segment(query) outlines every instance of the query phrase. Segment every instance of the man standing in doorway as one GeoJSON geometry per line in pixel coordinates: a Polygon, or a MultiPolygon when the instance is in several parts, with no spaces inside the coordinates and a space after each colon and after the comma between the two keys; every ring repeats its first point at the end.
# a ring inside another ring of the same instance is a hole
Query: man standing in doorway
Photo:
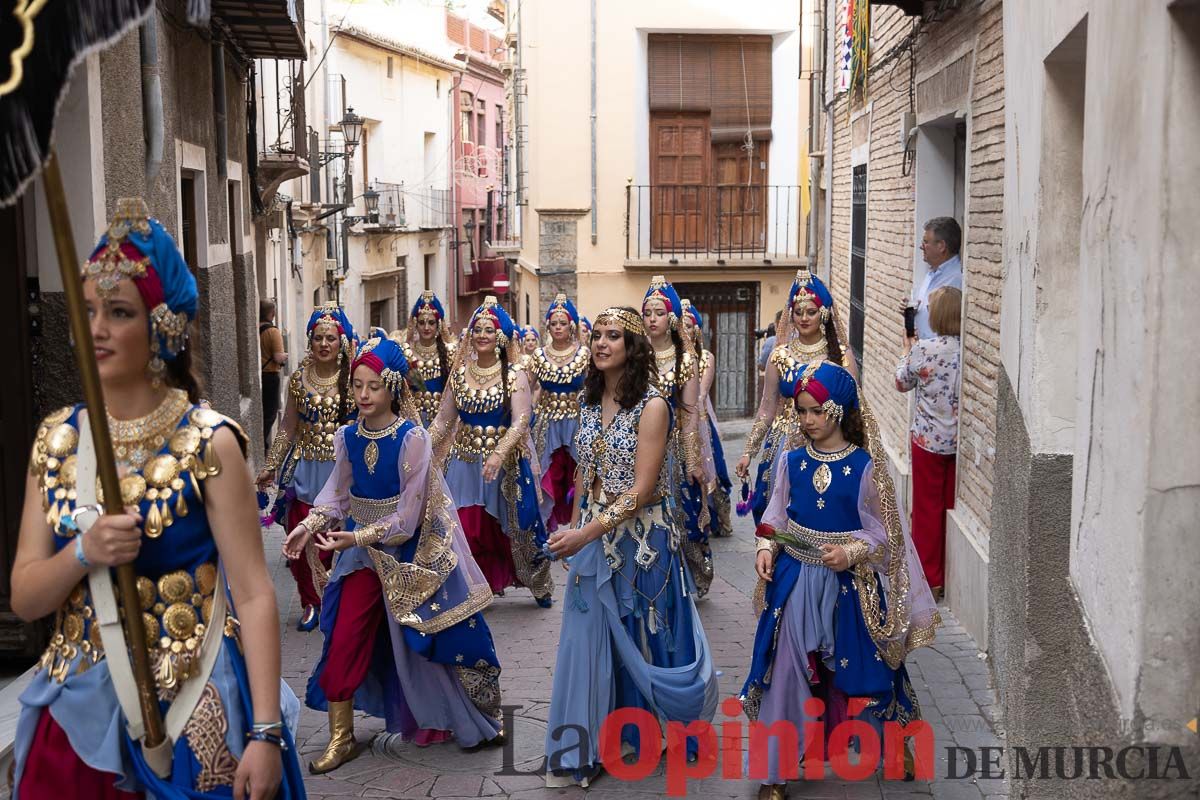
{"type": "Polygon", "coordinates": [[[264,442],[268,447],[272,439],[272,432],[280,407],[280,373],[282,365],[288,362],[281,333],[274,323],[276,311],[275,300],[265,299],[260,301],[260,317],[259,328],[262,388],[264,442]]]}
{"type": "Polygon", "coordinates": [[[923,257],[929,268],[921,285],[914,293],[908,305],[915,308],[915,330],[917,339],[930,339],[936,336],[929,322],[929,298],[933,291],[943,287],[962,289],[962,264],[959,256],[962,236],[958,222],[953,217],[934,217],[925,224],[921,247],[923,257]]]}

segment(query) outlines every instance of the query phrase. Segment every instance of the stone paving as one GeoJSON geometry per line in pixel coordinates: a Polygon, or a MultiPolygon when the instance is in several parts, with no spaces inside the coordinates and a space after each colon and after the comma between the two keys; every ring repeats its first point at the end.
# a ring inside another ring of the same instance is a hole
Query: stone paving
{"type": "MultiPolygon", "coordinates": [[[[546,789],[541,775],[523,774],[537,771],[542,762],[565,572],[556,568],[555,608],[540,610],[525,590],[511,590],[486,611],[504,669],[501,682],[505,705],[514,706],[509,747],[466,754],[453,743],[424,748],[396,742],[383,731],[382,721],[359,716],[355,730],[361,741],[375,737],[370,752],[329,775],[307,777],[309,798],[455,798],[482,797],[523,799],[588,797],[595,800],[666,795],[664,768],[636,784],[604,775],[588,789],[546,789]]],[[[993,800],[1009,795],[1006,781],[947,778],[947,747],[973,748],[1003,746],[996,696],[991,683],[988,663],[945,605],[941,610],[945,623],[932,647],[922,648],[907,663],[925,717],[935,732],[937,762],[934,782],[844,781],[829,773],[825,780],[791,783],[788,797],[827,800],[930,797],[939,800],[993,800]]],[[[738,694],[748,668],[755,625],[750,599],[755,588],[753,526],[750,517],[736,519],[734,537],[713,540],[717,574],[709,596],[700,602],[700,613],[719,669],[722,699],[738,694]]],[[[266,542],[280,601],[284,677],[302,699],[307,677],[320,654],[321,632],[299,633],[293,627],[299,611],[294,585],[279,552],[283,532],[277,527],[268,532],[266,542]]],[[[688,798],[755,798],[757,782],[714,777],[688,783],[688,798]]],[[[296,740],[304,765],[322,751],[328,736],[326,715],[305,708],[296,740]]],[[[731,467],[741,451],[749,424],[736,421],[723,424],[723,439],[731,467]]],[[[717,723],[728,719],[718,711],[717,723]]]]}

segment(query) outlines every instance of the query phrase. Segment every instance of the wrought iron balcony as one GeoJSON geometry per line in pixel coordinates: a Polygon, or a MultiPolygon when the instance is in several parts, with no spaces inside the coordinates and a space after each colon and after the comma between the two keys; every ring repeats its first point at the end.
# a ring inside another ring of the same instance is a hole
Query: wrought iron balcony
{"type": "Polygon", "coordinates": [[[718,264],[737,261],[764,263],[801,259],[801,187],[794,185],[640,185],[629,183],[626,188],[625,231],[627,261],[712,261],[718,264]]]}
{"type": "Polygon", "coordinates": [[[420,228],[431,229],[453,227],[455,223],[452,204],[449,190],[430,187],[416,196],[422,208],[420,228]]]}

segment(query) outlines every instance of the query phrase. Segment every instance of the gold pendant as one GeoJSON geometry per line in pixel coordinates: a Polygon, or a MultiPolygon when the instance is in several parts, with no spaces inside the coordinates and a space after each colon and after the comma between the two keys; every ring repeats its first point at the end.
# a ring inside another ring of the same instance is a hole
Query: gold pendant
{"type": "Polygon", "coordinates": [[[822,494],[829,488],[832,478],[832,474],[827,464],[823,463],[813,472],[813,485],[818,494],[822,494]]]}
{"type": "Polygon", "coordinates": [[[379,449],[375,441],[370,441],[365,449],[364,458],[365,463],[368,469],[368,474],[374,474],[375,468],[378,462],[379,456],[379,449]]]}

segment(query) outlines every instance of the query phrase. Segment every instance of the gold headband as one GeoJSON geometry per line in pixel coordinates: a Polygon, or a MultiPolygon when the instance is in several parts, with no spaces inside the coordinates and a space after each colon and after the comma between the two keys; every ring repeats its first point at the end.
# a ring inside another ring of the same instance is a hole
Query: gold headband
{"type": "Polygon", "coordinates": [[[607,324],[614,324],[629,332],[639,335],[647,335],[642,317],[625,309],[618,307],[608,307],[596,318],[596,325],[607,324]]]}

